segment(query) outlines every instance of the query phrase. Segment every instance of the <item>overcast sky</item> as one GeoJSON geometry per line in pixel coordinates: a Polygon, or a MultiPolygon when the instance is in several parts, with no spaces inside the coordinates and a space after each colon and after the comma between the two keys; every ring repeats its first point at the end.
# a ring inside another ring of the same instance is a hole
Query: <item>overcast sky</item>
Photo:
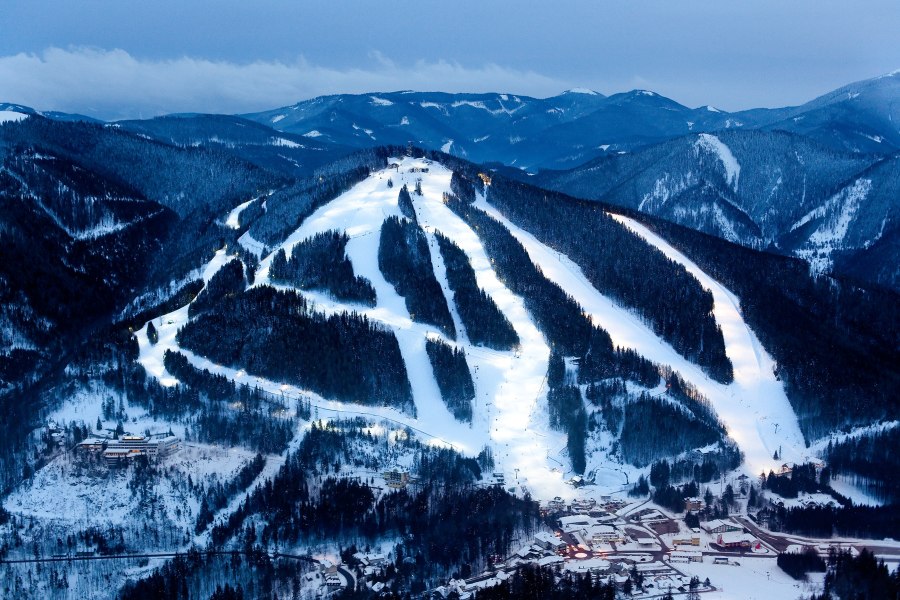
{"type": "Polygon", "coordinates": [[[149,116],[170,112],[246,112],[279,107],[321,94],[395,90],[501,92],[547,97],[572,87],[586,87],[608,94],[639,88],[653,90],[691,107],[710,104],[726,110],[799,104],[839,86],[900,69],[900,0],[743,0],[515,1],[465,0],[416,1],[312,0],[5,0],[0,7],[0,100],[25,104],[41,110],[59,110],[109,118],[149,116]]]}

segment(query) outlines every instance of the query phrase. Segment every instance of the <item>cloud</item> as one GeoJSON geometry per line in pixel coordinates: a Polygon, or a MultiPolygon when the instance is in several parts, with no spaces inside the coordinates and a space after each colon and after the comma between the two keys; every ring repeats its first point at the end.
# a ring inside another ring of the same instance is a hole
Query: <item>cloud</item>
{"type": "Polygon", "coordinates": [[[538,96],[553,95],[571,86],[555,78],[530,71],[522,71],[493,64],[471,67],[448,61],[422,61],[401,65],[378,53],[371,54],[372,67],[339,69],[312,64],[301,57],[294,62],[260,61],[241,63],[186,57],[167,60],[149,60],[137,58],[121,49],[72,48],[64,49],[51,47],[38,54],[26,53],[0,57],[0,100],[24,104],[38,109],[80,113],[106,119],[148,117],[175,112],[241,113],[275,108],[319,95],[412,89],[421,91],[474,92],[501,91],[538,96]]]}

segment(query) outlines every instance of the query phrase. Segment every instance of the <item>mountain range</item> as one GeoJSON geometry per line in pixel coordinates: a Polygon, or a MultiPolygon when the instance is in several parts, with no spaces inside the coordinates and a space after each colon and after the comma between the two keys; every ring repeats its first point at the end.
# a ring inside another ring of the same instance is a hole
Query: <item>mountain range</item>
{"type": "MultiPolygon", "coordinates": [[[[112,125],[178,147],[199,146],[223,151],[284,177],[301,177],[357,149],[382,145],[414,145],[432,148],[524,178],[543,187],[646,212],[746,246],[804,258],[816,272],[829,272],[899,290],[897,207],[898,181],[897,153],[900,148],[900,72],[847,85],[799,106],[728,113],[710,106],[692,109],[645,89],[607,96],[581,88],[545,100],[512,94],[461,94],[402,92],[325,96],[269,111],[238,116],[187,114],[116,123],[112,125]]],[[[6,103],[1,110],[35,115],[36,110],[6,103]]],[[[91,120],[77,115],[45,113],[54,120],[91,120]]]]}
{"type": "MultiPolygon", "coordinates": [[[[482,569],[495,556],[512,556],[514,535],[533,531],[541,518],[535,503],[633,494],[674,512],[709,487],[705,518],[722,517],[741,503],[794,534],[793,513],[762,497],[795,499],[800,488],[834,508],[791,508],[854,535],[895,532],[893,508],[852,506],[859,497],[894,501],[900,411],[900,304],[897,290],[897,146],[888,119],[877,119],[896,75],[848,88],[801,108],[732,114],[684,107],[647,91],[607,97],[579,90],[542,100],[510,95],[390,93],[327,97],[258,115],[181,115],[112,123],[0,105],[0,551],[22,560],[64,552],[228,551],[230,581],[252,585],[276,547],[294,559],[313,542],[347,549],[363,543],[392,548],[395,589],[434,587],[467,560],[482,569]],[[182,439],[182,453],[161,463],[137,461],[120,471],[74,447],[84,440],[94,449],[126,434],[182,439]],[[826,459],[845,480],[839,494],[816,469],[826,459]],[[381,478],[411,476],[415,484],[397,493],[379,488],[381,478]],[[803,132],[781,128],[806,121],[803,132]]],[[[221,566],[212,554],[153,570],[106,574],[100,597],[157,598],[159,581],[191,578],[207,598],[221,566]]],[[[20,597],[41,597],[60,577],[54,571],[27,590],[24,577],[6,577],[20,597]]],[[[265,596],[286,595],[299,576],[268,574],[265,596]]],[[[85,596],[97,580],[86,572],[76,585],[85,596]]]]}

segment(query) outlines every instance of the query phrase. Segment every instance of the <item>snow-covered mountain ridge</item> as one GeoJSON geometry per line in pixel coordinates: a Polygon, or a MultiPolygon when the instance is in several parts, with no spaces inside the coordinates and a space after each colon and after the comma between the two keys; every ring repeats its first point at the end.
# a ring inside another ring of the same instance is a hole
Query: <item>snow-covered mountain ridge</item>
{"type": "MultiPolygon", "coordinates": [[[[500,471],[513,480],[517,471],[520,484],[539,497],[551,498],[565,490],[561,480],[572,473],[559,449],[566,440],[548,426],[546,400],[547,344],[520,300],[501,284],[475,231],[445,206],[444,195],[450,193],[451,171],[437,162],[407,157],[390,161],[397,167],[378,171],[311,215],[280,245],[262,258],[253,285],[271,285],[269,272],[274,254],[281,248],[289,255],[297,243],[318,233],[337,229],[351,236],[346,252],[356,274],[371,281],[377,294],[377,305],[367,308],[338,301],[326,292],[297,290],[312,302],[315,310],[330,314],[353,311],[392,331],[399,341],[416,405],[416,418],[391,410],[366,409],[362,412],[386,415],[396,422],[408,424],[470,455],[491,446],[500,471]],[[421,187],[422,195],[413,194],[417,220],[429,240],[429,249],[443,292],[452,306],[451,293],[439,266],[442,262],[435,236],[441,233],[463,248],[473,266],[479,284],[510,319],[521,341],[519,350],[502,353],[467,343],[461,322],[455,342],[435,329],[412,321],[401,296],[382,277],[378,265],[378,233],[385,217],[402,215],[397,203],[397,189],[421,187]],[[456,422],[443,403],[424,349],[427,339],[437,337],[463,350],[476,382],[473,423],[456,422]]],[[[670,366],[708,397],[745,456],[750,474],[775,467],[772,457],[778,450],[785,460],[801,461],[806,455],[795,415],[772,371],[773,364],[736,309],[738,301],[727,290],[721,289],[685,257],[633,221],[621,216],[624,224],[689,268],[717,293],[715,314],[726,334],[726,351],[736,366],[734,385],[717,384],[621,307],[595,290],[570,260],[565,268],[562,257],[507,221],[503,222],[525,246],[531,258],[552,281],[557,281],[588,311],[595,324],[609,329],[617,346],[628,347],[658,363],[670,366]],[[763,380],[768,391],[750,392],[763,380]]],[[[149,344],[145,328],[138,332],[142,364],[166,386],[178,381],[163,368],[165,351],[184,351],[194,365],[270,391],[300,397],[310,390],[259,377],[228,365],[219,365],[179,348],[175,335],[189,317],[186,308],[155,319],[160,342],[149,344]]],[[[613,489],[626,483],[614,473],[627,467],[614,457],[596,456],[590,459],[591,476],[613,489]]],[[[337,409],[353,414],[352,405],[313,395],[319,410],[337,409]]],[[[223,249],[204,271],[207,282],[229,258],[223,249]]],[[[490,188],[474,205],[503,220],[490,203],[490,188]]]]}

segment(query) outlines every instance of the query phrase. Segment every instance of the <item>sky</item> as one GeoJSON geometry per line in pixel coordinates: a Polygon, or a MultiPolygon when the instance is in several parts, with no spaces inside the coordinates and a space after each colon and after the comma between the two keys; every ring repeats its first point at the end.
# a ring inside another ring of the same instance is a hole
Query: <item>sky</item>
{"type": "Polygon", "coordinates": [[[725,0],[553,0],[451,0],[433,1],[315,0],[5,0],[0,7],[0,101],[20,103],[41,110],[75,112],[106,119],[148,117],[171,112],[251,112],[275,108],[324,94],[403,90],[463,92],[504,92],[548,98],[574,86],[609,94],[637,89],[649,89],[692,107],[710,104],[725,110],[796,105],[848,83],[900,69],[900,3],[896,0],[747,0],[739,3],[725,0]]]}

